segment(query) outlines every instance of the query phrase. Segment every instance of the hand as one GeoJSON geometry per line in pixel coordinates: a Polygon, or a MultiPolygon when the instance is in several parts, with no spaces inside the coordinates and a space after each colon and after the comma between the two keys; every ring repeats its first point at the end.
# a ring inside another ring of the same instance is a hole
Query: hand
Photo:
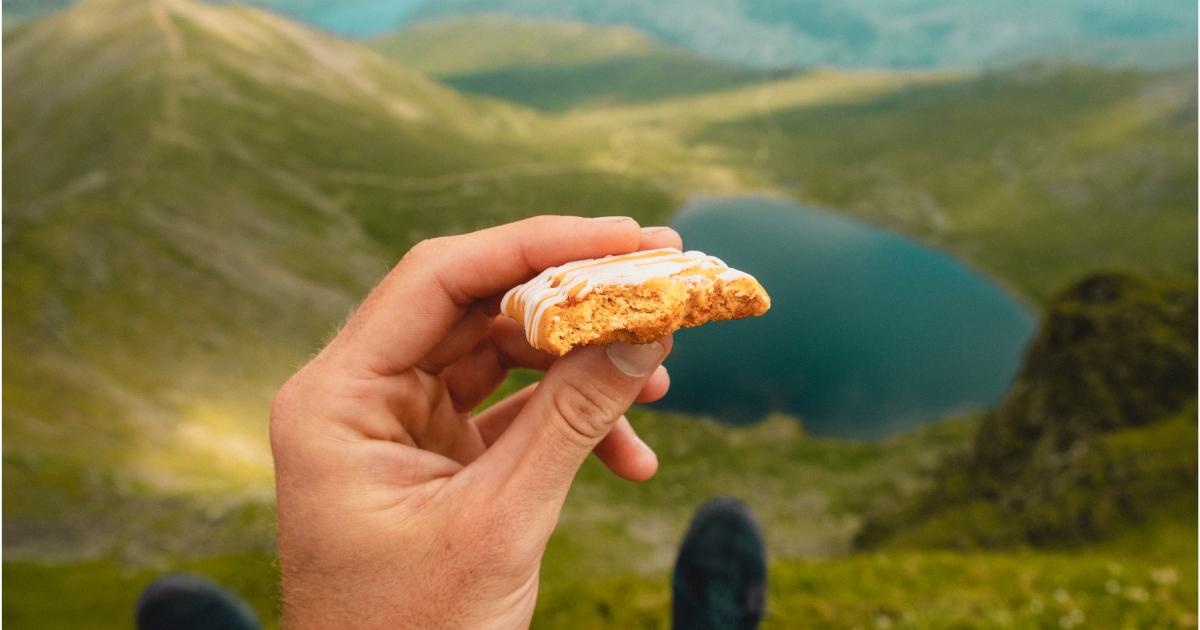
{"type": "Polygon", "coordinates": [[[560,359],[531,348],[520,325],[497,314],[499,295],[543,269],[573,260],[682,244],[670,228],[640,229],[634,220],[540,217],[469,234],[426,241],[416,245],[372,292],[332,342],[282,386],[273,405],[270,430],[276,475],[284,624],[288,629],[329,628],[518,627],[528,625],[534,610],[541,558],[577,469],[592,451],[620,476],[638,481],[654,474],[658,461],[622,415],[633,401],[651,401],[665,395],[669,379],[660,364],[671,346],[669,337],[652,344],[581,348],[560,359]],[[473,417],[468,412],[497,387],[512,366],[547,370],[544,379],[473,417]]]}

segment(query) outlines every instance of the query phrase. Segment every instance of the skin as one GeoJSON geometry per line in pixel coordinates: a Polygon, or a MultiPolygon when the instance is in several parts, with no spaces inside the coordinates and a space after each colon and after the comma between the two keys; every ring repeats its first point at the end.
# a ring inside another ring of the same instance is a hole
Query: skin
{"type": "Polygon", "coordinates": [[[284,626],[292,630],[324,628],[526,627],[534,611],[542,555],[579,465],[593,451],[617,476],[637,481],[653,476],[658,460],[622,415],[632,402],[657,400],[666,393],[670,379],[660,364],[670,350],[670,337],[653,344],[580,348],[559,359],[530,347],[519,324],[497,314],[500,295],[544,269],[574,260],[662,247],[682,247],[678,234],[668,228],[641,228],[629,218],[591,219],[548,215],[460,236],[428,240],[415,246],[370,294],[330,344],[282,386],[273,405],[270,429],[276,473],[284,626]],[[476,415],[469,414],[517,366],[547,371],[543,380],[476,415]]]}

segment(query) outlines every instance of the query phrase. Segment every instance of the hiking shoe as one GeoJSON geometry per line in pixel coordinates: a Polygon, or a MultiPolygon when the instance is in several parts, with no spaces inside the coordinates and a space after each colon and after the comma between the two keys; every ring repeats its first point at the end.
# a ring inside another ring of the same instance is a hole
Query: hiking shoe
{"type": "Polygon", "coordinates": [[[260,625],[254,613],[247,604],[225,589],[199,577],[183,574],[171,574],[157,578],[143,590],[136,604],[136,627],[140,630],[260,630],[260,625]]]}
{"type": "Polygon", "coordinates": [[[766,592],[766,557],[762,534],[748,507],[735,498],[717,498],[710,501],[697,510],[681,545],[676,562],[673,577],[673,627],[678,630],[747,630],[756,628],[763,617],[766,592]]]}

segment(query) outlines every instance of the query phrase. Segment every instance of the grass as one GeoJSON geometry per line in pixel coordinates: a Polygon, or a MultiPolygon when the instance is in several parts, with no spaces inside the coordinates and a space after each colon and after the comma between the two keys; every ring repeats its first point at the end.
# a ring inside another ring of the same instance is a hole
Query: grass
{"type": "MultiPolygon", "coordinates": [[[[745,499],[771,528],[771,553],[779,558],[844,556],[865,510],[899,501],[922,489],[940,454],[964,449],[977,424],[971,419],[950,421],[876,444],[806,437],[793,418],[778,417],[751,428],[728,427],[711,421],[638,408],[628,414],[646,441],[657,448],[662,466],[657,478],[638,485],[617,479],[592,459],[580,473],[543,561],[544,605],[551,610],[564,604],[557,598],[574,596],[555,589],[630,579],[640,582],[669,570],[675,549],[694,508],[712,496],[731,493],[745,499]]],[[[215,493],[167,491],[148,485],[131,485],[120,476],[100,477],[96,469],[67,469],[60,458],[30,462],[10,456],[6,470],[6,541],[5,622],[21,627],[71,627],[82,623],[99,628],[125,626],[138,590],[158,573],[184,570],[200,573],[247,596],[264,617],[273,611],[275,582],[273,525],[269,485],[257,501],[215,493]],[[58,603],[46,593],[71,592],[89,584],[86,597],[58,603]]],[[[509,386],[529,380],[527,373],[509,386]]]]}
{"type": "Polygon", "coordinates": [[[273,554],[213,556],[165,562],[152,567],[111,558],[64,565],[45,564],[25,561],[4,561],[5,574],[3,624],[12,627],[44,628],[50,630],[85,627],[98,629],[126,629],[133,626],[135,602],[142,589],[160,574],[172,572],[185,572],[201,575],[229,589],[250,604],[267,630],[276,627],[278,594],[276,561],[273,554]]]}
{"type": "MultiPolygon", "coordinates": [[[[900,551],[861,554],[829,560],[779,560],[770,565],[767,628],[820,627],[859,628],[1196,628],[1197,575],[1194,527],[1154,531],[1152,536],[1138,536],[1138,547],[1060,551],[972,552],[900,551]]],[[[5,560],[5,624],[15,627],[116,629],[129,627],[133,604],[140,589],[160,572],[184,570],[209,577],[247,599],[270,628],[274,627],[277,572],[272,555],[242,555],[170,562],[151,568],[130,565],[111,559],[68,565],[53,565],[5,560]]],[[[596,576],[577,567],[570,576],[543,580],[534,628],[670,628],[670,587],[667,573],[596,576]]]]}
{"type": "MultiPolygon", "coordinates": [[[[767,612],[762,628],[830,627],[847,628],[1195,628],[1197,585],[1193,533],[1179,531],[1172,534],[1192,541],[1191,554],[1181,555],[1084,551],[1053,552],[1023,551],[1015,553],[908,551],[859,554],[845,558],[811,561],[788,560],[771,563],[767,612]]],[[[617,578],[564,585],[543,585],[544,598],[540,603],[533,627],[609,628],[670,628],[670,588],[667,574],[617,578]]]]}

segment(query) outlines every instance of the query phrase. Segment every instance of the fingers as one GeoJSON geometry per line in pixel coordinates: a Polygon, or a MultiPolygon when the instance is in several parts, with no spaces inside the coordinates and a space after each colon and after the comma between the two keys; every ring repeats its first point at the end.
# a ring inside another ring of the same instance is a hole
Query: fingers
{"type": "Polygon", "coordinates": [[[641,242],[638,250],[645,250],[672,247],[670,248],[682,249],[682,240],[679,234],[673,229],[669,227],[659,226],[641,228],[641,242]]]}
{"type": "Polygon", "coordinates": [[[629,481],[644,481],[649,479],[657,472],[658,462],[657,457],[653,450],[641,440],[627,418],[622,415],[605,438],[596,446],[593,452],[613,473],[629,481]]]}
{"type": "Polygon", "coordinates": [[[523,388],[517,392],[472,418],[484,442],[488,446],[494,444],[508,427],[527,402],[537,387],[537,382],[523,388]]]}
{"type": "Polygon", "coordinates": [[[474,408],[501,384],[510,369],[520,367],[546,371],[558,357],[535,349],[528,344],[522,326],[518,323],[506,317],[494,317],[485,337],[471,351],[444,370],[442,375],[455,407],[459,412],[466,412],[474,408]]]}
{"type": "Polygon", "coordinates": [[[643,237],[636,221],[625,217],[608,220],[545,215],[464,235],[427,240],[415,246],[371,293],[329,347],[332,358],[357,373],[390,375],[412,366],[434,349],[455,325],[469,304],[509,289],[546,268],[574,260],[632,252],[640,247],[643,237]]]}
{"type": "MultiPolygon", "coordinates": [[[[419,362],[418,366],[429,371],[436,372],[463,358],[473,364],[470,369],[458,369],[457,373],[479,382],[480,386],[471,391],[471,400],[463,401],[460,410],[469,410],[485,398],[504,378],[504,373],[495,371],[496,362],[490,361],[493,350],[498,350],[499,366],[504,367],[525,367],[545,371],[555,357],[531,348],[520,324],[505,317],[495,318],[499,305],[499,295],[493,299],[473,304],[464,316],[429,354],[419,362]],[[479,345],[486,336],[497,343],[497,348],[489,348],[487,344],[479,345]],[[481,353],[485,356],[471,357],[468,353],[481,353]]],[[[682,248],[682,241],[678,234],[670,227],[649,227],[641,229],[638,251],[666,247],[682,248]]]]}
{"type": "MultiPolygon", "coordinates": [[[[490,447],[509,426],[528,401],[538,384],[534,383],[525,387],[472,418],[485,444],[490,447]]],[[[651,376],[636,397],[636,402],[652,402],[664,397],[669,387],[669,377],[664,366],[660,365],[651,376]]],[[[607,460],[604,461],[612,469],[613,465],[607,460]]]]}
{"type": "MultiPolygon", "coordinates": [[[[472,410],[501,384],[510,369],[518,367],[546,371],[558,357],[530,347],[521,324],[506,317],[493,317],[485,335],[481,335],[482,340],[470,351],[445,368],[442,373],[456,410],[466,412],[472,410]]],[[[636,402],[652,402],[664,396],[669,385],[669,378],[661,365],[638,398],[636,402]]],[[[454,334],[472,327],[469,322],[475,310],[454,328],[454,334]]],[[[447,339],[433,354],[438,354],[443,348],[450,348],[453,344],[447,339]]],[[[418,364],[424,366],[435,361],[428,356],[418,364]]]]}
{"type": "MultiPolygon", "coordinates": [[[[620,343],[602,347],[589,347],[575,350],[554,364],[509,428],[475,463],[477,478],[504,481],[498,491],[517,493],[522,501],[529,501],[547,511],[543,514],[552,523],[556,518],[574,476],[584,458],[602,441],[653,375],[670,349],[671,341],[668,337],[650,344],[638,345],[620,343]]],[[[615,452],[628,452],[629,441],[620,439],[608,447],[615,452]]]]}
{"type": "Polygon", "coordinates": [[[438,372],[478,346],[480,341],[487,333],[496,317],[477,305],[472,305],[464,316],[457,321],[441,341],[423,358],[417,363],[418,367],[432,374],[438,372]]]}
{"type": "Polygon", "coordinates": [[[670,379],[669,374],[665,366],[660,365],[651,376],[636,397],[635,402],[642,403],[647,403],[656,401],[665,396],[668,391],[670,384],[670,379]]]}

